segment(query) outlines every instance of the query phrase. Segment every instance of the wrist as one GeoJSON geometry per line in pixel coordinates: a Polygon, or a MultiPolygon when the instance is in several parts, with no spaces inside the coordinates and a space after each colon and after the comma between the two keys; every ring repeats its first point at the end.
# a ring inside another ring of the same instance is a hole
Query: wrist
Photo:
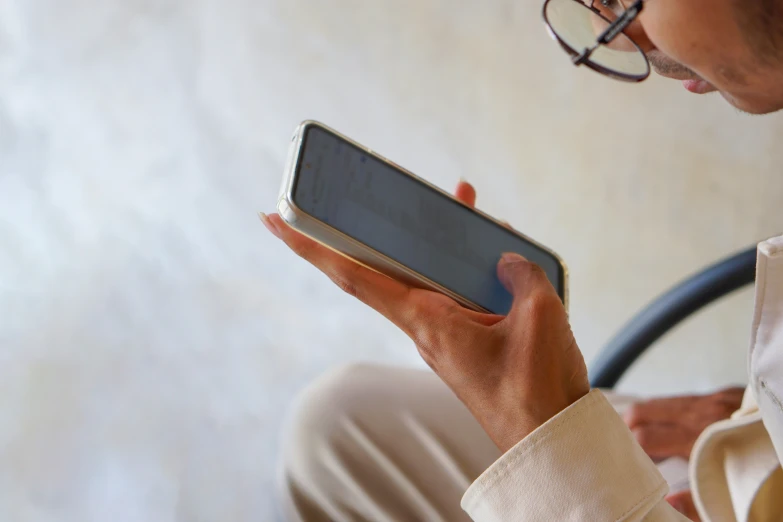
{"type": "Polygon", "coordinates": [[[485,408],[483,418],[474,414],[480,421],[485,430],[493,441],[504,454],[524,439],[589,393],[589,388],[583,392],[571,395],[568,399],[557,401],[547,401],[547,404],[534,403],[528,402],[526,407],[495,409],[485,408]]]}

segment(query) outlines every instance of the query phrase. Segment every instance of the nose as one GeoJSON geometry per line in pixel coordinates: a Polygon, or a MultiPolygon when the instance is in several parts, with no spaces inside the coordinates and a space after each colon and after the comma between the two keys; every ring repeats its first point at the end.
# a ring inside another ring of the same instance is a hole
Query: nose
{"type": "Polygon", "coordinates": [[[639,19],[643,16],[643,12],[624,32],[640,47],[643,52],[647,53],[656,49],[655,45],[652,42],[645,31],[641,20],[639,19]]]}

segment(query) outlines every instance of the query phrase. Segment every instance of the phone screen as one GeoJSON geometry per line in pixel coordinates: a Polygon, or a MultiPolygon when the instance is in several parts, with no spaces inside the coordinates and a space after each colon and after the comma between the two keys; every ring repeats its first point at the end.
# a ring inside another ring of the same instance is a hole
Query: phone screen
{"type": "Polygon", "coordinates": [[[514,252],[541,266],[560,296],[564,300],[564,276],[562,266],[554,256],[504,227],[495,223],[330,132],[317,126],[309,126],[306,132],[298,160],[296,181],[293,192],[294,203],[303,211],[401,264],[494,313],[505,315],[511,309],[512,297],[499,281],[496,271],[497,263],[504,252],[514,252]]]}

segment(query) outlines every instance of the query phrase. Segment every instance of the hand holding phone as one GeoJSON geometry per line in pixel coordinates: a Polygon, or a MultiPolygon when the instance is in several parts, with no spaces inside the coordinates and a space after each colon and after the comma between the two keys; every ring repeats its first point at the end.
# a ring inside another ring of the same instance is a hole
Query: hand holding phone
{"type": "Polygon", "coordinates": [[[465,204],[387,159],[318,122],[306,121],[296,129],[291,144],[278,206],[281,217],[296,230],[364,265],[410,285],[440,292],[473,310],[505,315],[511,309],[512,297],[497,278],[496,267],[502,253],[513,252],[540,266],[567,308],[567,272],[564,262],[553,252],[530,238],[465,204]]]}
{"type": "MultiPolygon", "coordinates": [[[[505,452],[545,422],[589,392],[586,366],[572,334],[564,304],[543,269],[518,255],[505,255],[496,268],[499,279],[513,298],[510,312],[505,316],[483,313],[466,308],[453,299],[439,292],[419,288],[388,277],[355,262],[296,231],[275,214],[261,217],[269,230],[288,245],[294,252],[321,270],[341,288],[381,313],[401,329],[414,341],[421,356],[467,407],[500,449],[505,452]]],[[[463,204],[472,206],[476,195],[469,185],[461,183],[456,190],[463,204]]]]}

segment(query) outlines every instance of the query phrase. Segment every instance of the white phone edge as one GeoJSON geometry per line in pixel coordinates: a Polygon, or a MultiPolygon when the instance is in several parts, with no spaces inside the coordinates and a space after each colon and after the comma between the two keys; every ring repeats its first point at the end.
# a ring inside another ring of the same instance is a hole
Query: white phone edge
{"type": "MultiPolygon", "coordinates": [[[[293,192],[300,153],[307,129],[311,127],[318,127],[336,135],[374,158],[387,164],[464,206],[462,202],[456,200],[453,196],[391,161],[333,129],[317,121],[308,120],[301,123],[294,132],[289,148],[283,180],[277,204],[277,212],[287,224],[296,230],[332,250],[370,269],[415,287],[422,288],[445,294],[466,308],[485,313],[490,311],[401,264],[299,209],[293,201],[293,192]]],[[[560,256],[551,250],[516,230],[512,232],[554,257],[562,267],[564,303],[567,311],[569,304],[569,281],[568,267],[560,256]]],[[[475,212],[501,226],[507,226],[479,210],[470,208],[475,212]]]]}

